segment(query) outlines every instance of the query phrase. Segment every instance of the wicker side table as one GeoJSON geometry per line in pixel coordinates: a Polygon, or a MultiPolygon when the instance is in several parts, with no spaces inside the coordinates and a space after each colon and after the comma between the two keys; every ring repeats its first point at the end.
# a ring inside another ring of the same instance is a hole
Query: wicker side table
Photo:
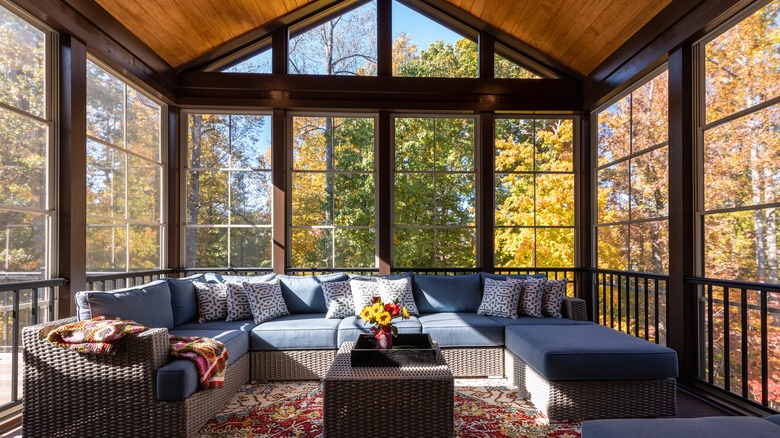
{"type": "Polygon", "coordinates": [[[437,362],[433,365],[396,367],[351,367],[350,352],[355,342],[345,342],[338,352],[335,359],[323,381],[323,431],[325,437],[367,436],[379,433],[386,436],[423,437],[453,437],[454,399],[454,379],[441,352],[437,348],[437,362]]]}

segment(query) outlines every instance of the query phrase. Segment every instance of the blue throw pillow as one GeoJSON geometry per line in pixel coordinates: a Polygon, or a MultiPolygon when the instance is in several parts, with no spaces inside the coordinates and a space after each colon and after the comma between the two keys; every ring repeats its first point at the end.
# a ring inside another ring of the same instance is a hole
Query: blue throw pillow
{"type": "Polygon", "coordinates": [[[481,274],[457,275],[453,276],[421,275],[415,274],[413,284],[414,300],[417,305],[420,314],[440,312],[469,312],[476,313],[482,300],[481,274]]]}
{"type": "Polygon", "coordinates": [[[347,281],[347,275],[342,273],[318,276],[296,276],[278,275],[276,278],[280,279],[282,293],[286,306],[290,314],[313,313],[327,313],[327,307],[321,285],[322,282],[339,281],[347,281]]]}
{"type": "Polygon", "coordinates": [[[89,319],[98,316],[113,316],[128,320],[131,320],[148,327],[170,329],[174,327],[174,321],[170,289],[167,282],[163,280],[159,280],[135,287],[110,291],[86,291],[78,292],[75,297],[79,320],[89,319]]]}

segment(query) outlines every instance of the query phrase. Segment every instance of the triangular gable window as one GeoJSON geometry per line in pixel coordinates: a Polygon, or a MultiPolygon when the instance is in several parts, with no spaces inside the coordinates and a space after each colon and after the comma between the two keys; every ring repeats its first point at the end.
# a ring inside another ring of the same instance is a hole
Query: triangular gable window
{"type": "Polygon", "coordinates": [[[310,23],[304,23],[296,28],[291,29],[289,45],[289,73],[294,74],[344,75],[375,76],[377,69],[377,36],[376,1],[371,1],[367,3],[312,27],[310,23]]]}
{"type": "Polygon", "coordinates": [[[502,56],[495,53],[494,59],[495,78],[514,79],[541,79],[541,76],[502,56]]]}
{"type": "Polygon", "coordinates": [[[476,38],[467,37],[394,0],[392,5],[393,61],[393,75],[408,77],[437,77],[474,78],[478,77],[479,54],[476,38]]]}
{"type": "Polygon", "coordinates": [[[267,45],[258,52],[239,62],[220,69],[221,72],[236,73],[272,73],[272,50],[270,45],[267,45]]]}

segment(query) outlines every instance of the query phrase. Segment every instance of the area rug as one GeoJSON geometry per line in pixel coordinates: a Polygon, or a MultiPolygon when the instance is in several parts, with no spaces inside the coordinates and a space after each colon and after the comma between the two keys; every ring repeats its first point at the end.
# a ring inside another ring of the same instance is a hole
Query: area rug
{"type": "MultiPolygon", "coordinates": [[[[306,438],[322,436],[322,393],[320,382],[274,382],[263,384],[251,384],[243,386],[230,403],[201,430],[200,437],[294,437],[306,438]]],[[[455,379],[454,436],[466,438],[477,437],[547,437],[580,438],[580,428],[578,423],[551,423],[528,401],[517,397],[513,387],[504,379],[455,379]]]]}

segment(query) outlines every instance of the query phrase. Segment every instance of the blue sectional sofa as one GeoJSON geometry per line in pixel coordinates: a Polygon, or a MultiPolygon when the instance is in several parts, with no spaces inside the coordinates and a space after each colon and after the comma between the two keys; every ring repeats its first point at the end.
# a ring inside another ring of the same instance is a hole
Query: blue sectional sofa
{"type": "MultiPolygon", "coordinates": [[[[24,329],[25,360],[23,424],[24,435],[37,436],[100,434],[96,420],[108,412],[103,405],[121,403],[128,415],[114,414],[111,421],[118,423],[127,420],[127,427],[115,429],[121,436],[192,436],[248,381],[275,380],[320,379],[325,375],[340,345],[369,330],[357,316],[334,319],[326,318],[327,309],[321,285],[326,282],[347,281],[348,275],[300,276],[269,275],[258,277],[223,276],[212,273],[177,279],[169,278],[130,288],[104,292],[87,291],[76,294],[78,318],[84,319],[100,315],[118,316],[153,328],[129,343],[119,358],[86,357],[48,345],[44,336],[52,329],[76,318],[66,319],[24,329]],[[267,281],[275,278],[279,280],[284,301],[290,314],[256,324],[251,319],[235,321],[219,320],[199,323],[195,281],[209,283],[267,281]],[[217,390],[198,391],[196,367],[189,361],[167,358],[167,333],[184,336],[208,336],[224,342],[228,351],[228,364],[224,387],[217,390]],[[59,400],[68,399],[68,393],[78,401],[72,424],[51,420],[62,408],[59,400]],[[99,377],[93,382],[84,373],[99,377]],[[149,418],[142,425],[137,418],[149,418]]],[[[543,332],[563,328],[574,330],[599,327],[586,321],[584,300],[564,297],[562,308],[563,318],[502,317],[478,315],[485,278],[503,279],[507,276],[480,273],[454,276],[403,274],[391,278],[410,277],[420,315],[397,321],[400,333],[429,333],[438,344],[455,376],[517,376],[523,352],[506,342],[525,330],[543,332]]]]}

